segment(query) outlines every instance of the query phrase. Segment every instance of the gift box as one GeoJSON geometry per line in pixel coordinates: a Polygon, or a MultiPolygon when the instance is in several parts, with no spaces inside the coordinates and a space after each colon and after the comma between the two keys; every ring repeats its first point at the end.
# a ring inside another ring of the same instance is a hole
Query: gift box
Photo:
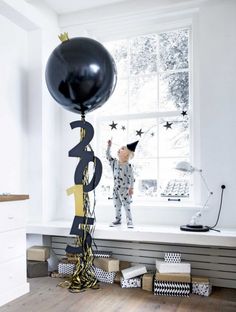
{"type": "Polygon", "coordinates": [[[142,289],[145,290],[149,291],[153,291],[153,284],[154,274],[149,273],[145,273],[142,277],[142,289]]]}
{"type": "Polygon", "coordinates": [[[211,294],[212,290],[212,285],[210,283],[208,278],[204,277],[202,277],[192,276],[192,293],[195,294],[203,296],[209,296],[211,294]]]}
{"type": "Polygon", "coordinates": [[[187,297],[189,296],[190,292],[190,283],[179,282],[163,281],[159,281],[155,279],[154,282],[154,295],[176,296],[187,297]]]}
{"type": "Polygon", "coordinates": [[[42,246],[33,246],[27,249],[27,260],[36,261],[46,261],[50,256],[50,252],[48,247],[42,246]]]}
{"type": "Polygon", "coordinates": [[[157,272],[155,275],[155,279],[159,281],[165,281],[180,282],[191,283],[191,274],[189,273],[161,273],[157,272]]]}
{"type": "Polygon", "coordinates": [[[95,277],[96,277],[98,281],[106,283],[110,283],[110,284],[114,283],[116,272],[107,272],[99,268],[94,266],[93,268],[94,268],[95,277]]]}
{"type": "Polygon", "coordinates": [[[58,265],[58,273],[59,273],[61,277],[68,276],[72,275],[75,269],[75,264],[71,263],[64,263],[60,262],[58,265]]]}
{"type": "Polygon", "coordinates": [[[159,273],[191,273],[191,264],[189,263],[182,263],[184,262],[178,263],[173,263],[163,262],[156,260],[156,268],[159,273]]]}
{"type": "Polygon", "coordinates": [[[181,254],[179,253],[165,253],[164,256],[164,261],[170,263],[180,263],[181,261],[181,254]]]}
{"type": "Polygon", "coordinates": [[[147,273],[146,267],[143,265],[135,265],[137,266],[133,266],[129,268],[125,269],[121,271],[124,279],[128,279],[142,275],[146,273],[147,273]]]}
{"type": "Polygon", "coordinates": [[[121,278],[120,282],[121,288],[140,288],[141,286],[141,278],[139,277],[134,277],[136,278],[131,278],[127,279],[121,278]]]}
{"type": "Polygon", "coordinates": [[[119,271],[119,261],[118,259],[108,258],[95,258],[94,261],[94,266],[103,270],[103,271],[110,272],[115,272],[119,271]]]}
{"type": "Polygon", "coordinates": [[[43,277],[48,276],[48,262],[46,261],[35,261],[27,260],[27,277],[30,278],[39,277],[43,277]]]}
{"type": "Polygon", "coordinates": [[[97,251],[93,251],[93,256],[96,258],[110,258],[112,256],[112,252],[110,251],[103,251],[95,250],[97,251]]]}

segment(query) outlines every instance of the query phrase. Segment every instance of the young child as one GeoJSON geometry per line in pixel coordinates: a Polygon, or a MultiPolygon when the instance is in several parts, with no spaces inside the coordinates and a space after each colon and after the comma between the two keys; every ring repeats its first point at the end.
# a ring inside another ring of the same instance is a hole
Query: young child
{"type": "Polygon", "coordinates": [[[135,180],[133,174],[133,170],[131,164],[129,164],[129,160],[133,158],[134,156],[135,149],[138,143],[138,141],[121,147],[118,151],[118,159],[112,157],[110,153],[112,143],[109,139],[106,154],[106,156],[112,169],[114,178],[113,201],[115,209],[115,213],[116,217],[110,226],[113,227],[121,224],[122,214],[121,209],[123,205],[126,214],[127,226],[129,228],[133,228],[132,214],[131,213],[130,205],[132,201],[133,189],[134,182],[135,180]]]}

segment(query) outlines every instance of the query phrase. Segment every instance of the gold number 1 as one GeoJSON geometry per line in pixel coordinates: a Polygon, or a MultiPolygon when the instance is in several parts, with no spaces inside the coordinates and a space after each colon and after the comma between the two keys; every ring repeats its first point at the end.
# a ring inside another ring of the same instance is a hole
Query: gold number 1
{"type": "Polygon", "coordinates": [[[76,184],[66,190],[68,196],[69,195],[74,194],[75,204],[75,216],[84,216],[83,205],[83,185],[81,184],[76,184]]]}

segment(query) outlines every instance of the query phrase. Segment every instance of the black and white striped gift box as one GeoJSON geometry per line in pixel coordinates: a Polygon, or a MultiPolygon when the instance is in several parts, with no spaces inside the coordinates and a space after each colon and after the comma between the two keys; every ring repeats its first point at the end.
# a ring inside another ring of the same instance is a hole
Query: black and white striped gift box
{"type": "Polygon", "coordinates": [[[97,251],[93,251],[93,256],[96,258],[110,258],[112,256],[112,252],[110,251],[103,251],[95,250],[97,251]]]}
{"type": "Polygon", "coordinates": [[[187,297],[189,296],[190,292],[190,284],[188,283],[181,282],[161,281],[154,280],[154,295],[176,296],[187,297]]]}

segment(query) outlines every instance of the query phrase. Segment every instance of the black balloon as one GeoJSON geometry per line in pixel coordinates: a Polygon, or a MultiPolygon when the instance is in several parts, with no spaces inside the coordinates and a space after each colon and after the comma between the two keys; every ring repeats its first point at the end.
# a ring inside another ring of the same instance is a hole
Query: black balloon
{"type": "Polygon", "coordinates": [[[48,60],[46,67],[46,83],[49,91],[53,98],[67,110],[84,115],[85,113],[90,112],[102,106],[108,99],[113,92],[116,84],[116,80],[117,76],[115,63],[112,57],[102,44],[90,38],[79,37],[77,38],[73,38],[63,42],[54,49],[48,60]]]}

